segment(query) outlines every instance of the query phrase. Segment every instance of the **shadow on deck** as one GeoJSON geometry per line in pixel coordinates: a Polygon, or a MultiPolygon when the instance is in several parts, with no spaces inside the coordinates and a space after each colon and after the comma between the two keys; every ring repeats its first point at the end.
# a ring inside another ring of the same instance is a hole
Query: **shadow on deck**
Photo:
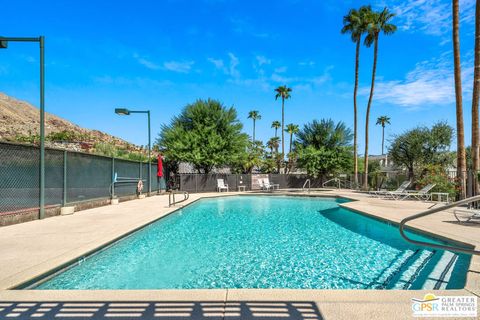
{"type": "Polygon", "coordinates": [[[136,302],[123,301],[109,302],[102,301],[86,302],[33,301],[31,302],[0,302],[0,319],[53,319],[88,320],[111,319],[128,320],[137,319],[156,319],[160,320],[173,319],[179,320],[186,319],[205,319],[212,320],[221,319],[264,320],[281,319],[290,320],[304,319],[319,320],[323,318],[315,302],[304,301],[286,302],[280,301],[231,301],[227,302],[221,301],[208,301],[204,302],[192,301],[158,301],[136,302]]]}

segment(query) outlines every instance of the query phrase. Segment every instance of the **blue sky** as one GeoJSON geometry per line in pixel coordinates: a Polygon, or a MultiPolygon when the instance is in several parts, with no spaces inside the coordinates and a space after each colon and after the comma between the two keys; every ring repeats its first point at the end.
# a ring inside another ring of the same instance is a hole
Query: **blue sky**
{"type": "MultiPolygon", "coordinates": [[[[377,83],[371,115],[371,154],[380,153],[381,128],[373,124],[379,115],[389,115],[393,124],[386,129],[387,137],[417,125],[429,125],[441,119],[455,125],[455,107],[453,85],[450,0],[367,1],[305,0],[251,1],[218,0],[122,1],[35,1],[3,1],[0,28],[2,36],[29,36],[46,35],[46,107],[48,111],[88,128],[101,130],[138,144],[146,145],[145,120],[141,114],[123,118],[112,113],[115,107],[124,106],[134,109],[151,109],[153,136],[157,137],[161,124],[166,123],[187,104],[199,98],[215,98],[237,109],[245,131],[251,133],[252,124],[247,118],[248,110],[259,110],[262,115],[257,128],[257,138],[267,141],[272,135],[271,122],[281,118],[281,104],[274,99],[274,87],[286,84],[293,88],[292,97],[286,104],[286,123],[303,124],[313,119],[330,118],[353,125],[352,102],[354,59],[354,45],[347,36],[340,34],[343,16],[350,8],[370,4],[377,9],[387,6],[398,15],[393,21],[399,29],[393,36],[380,38],[377,83]]],[[[34,44],[10,44],[8,50],[0,50],[0,91],[38,105],[38,48],[34,44]]],[[[464,0],[460,2],[462,17],[461,36],[466,134],[466,145],[470,144],[471,85],[473,76],[474,0],[464,0]]],[[[359,124],[359,151],[363,150],[365,113],[370,77],[373,49],[362,48],[360,69],[359,124]]]]}

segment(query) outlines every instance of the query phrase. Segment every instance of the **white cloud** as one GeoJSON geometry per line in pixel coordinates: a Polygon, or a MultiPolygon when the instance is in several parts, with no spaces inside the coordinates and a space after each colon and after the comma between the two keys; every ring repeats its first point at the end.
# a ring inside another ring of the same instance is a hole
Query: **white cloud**
{"type": "MultiPolygon", "coordinates": [[[[440,105],[451,104],[455,102],[454,81],[451,52],[446,52],[438,58],[417,63],[414,69],[407,73],[404,80],[378,81],[375,87],[374,99],[410,109],[419,109],[436,105],[440,105]]],[[[462,67],[462,71],[463,93],[468,95],[471,91],[471,86],[473,78],[473,64],[471,59],[464,59],[465,63],[462,67]]],[[[360,89],[360,94],[368,96],[370,87],[364,87],[360,89]]]]}
{"type": "Polygon", "coordinates": [[[266,57],[261,55],[257,55],[256,58],[258,64],[261,68],[262,65],[266,65],[271,64],[271,60],[266,58],[266,57]]]}
{"type": "Polygon", "coordinates": [[[96,83],[102,85],[108,85],[121,86],[132,87],[130,86],[146,88],[147,86],[148,88],[155,87],[161,87],[170,86],[174,84],[170,81],[166,80],[161,80],[161,81],[154,79],[142,77],[134,77],[128,78],[130,77],[117,76],[104,75],[100,76],[95,76],[91,79],[96,83]]]}
{"type": "MultiPolygon", "coordinates": [[[[398,26],[400,30],[415,32],[421,31],[426,34],[432,35],[441,36],[451,33],[451,1],[443,0],[399,0],[391,7],[396,16],[393,21],[398,26]]],[[[460,13],[462,22],[473,22],[474,18],[475,4],[475,0],[460,0],[460,13]]]]}
{"type": "Polygon", "coordinates": [[[298,63],[300,67],[301,66],[307,66],[311,67],[315,65],[315,62],[310,60],[308,61],[302,61],[298,63]]]}
{"type": "Polygon", "coordinates": [[[285,66],[281,66],[283,67],[278,67],[274,69],[274,72],[277,73],[284,73],[286,72],[288,68],[285,66]]]}
{"type": "Polygon", "coordinates": [[[168,61],[163,64],[164,68],[170,71],[172,71],[180,73],[189,73],[194,63],[194,61],[168,61]]]}
{"type": "Polygon", "coordinates": [[[227,66],[224,61],[225,60],[220,59],[208,58],[207,60],[212,63],[215,67],[216,69],[220,70],[225,74],[229,76],[237,78],[240,77],[240,73],[237,68],[239,64],[239,59],[233,53],[229,52],[228,54],[229,58],[229,63],[227,66]]]}
{"type": "Polygon", "coordinates": [[[230,60],[229,71],[229,75],[231,75],[233,77],[239,77],[240,75],[239,71],[235,68],[239,65],[239,60],[232,52],[228,53],[230,60]]]}
{"type": "Polygon", "coordinates": [[[208,58],[208,61],[214,64],[214,66],[218,69],[223,69],[224,67],[224,61],[220,59],[208,58]]]}
{"type": "Polygon", "coordinates": [[[161,66],[149,60],[145,57],[138,55],[140,54],[134,53],[133,56],[136,61],[140,64],[144,66],[149,69],[153,70],[157,70],[161,68],[161,66]]]}

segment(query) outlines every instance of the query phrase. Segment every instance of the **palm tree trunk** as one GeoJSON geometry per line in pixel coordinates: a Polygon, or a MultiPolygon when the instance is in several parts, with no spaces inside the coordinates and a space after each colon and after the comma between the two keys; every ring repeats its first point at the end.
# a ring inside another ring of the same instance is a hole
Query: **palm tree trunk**
{"type": "Polygon", "coordinates": [[[464,141],[464,125],[463,118],[462,95],[460,51],[459,28],[459,0],[453,0],[452,10],[453,22],[453,39],[454,61],[454,72],[455,84],[456,106],[457,144],[457,177],[459,185],[459,195],[460,199],[464,199],[466,196],[466,182],[465,175],[466,161],[464,141]]]}
{"type": "Polygon", "coordinates": [[[385,125],[382,125],[382,155],[384,155],[384,133],[385,125]]]}
{"type": "Polygon", "coordinates": [[[374,90],[376,70],[377,63],[378,47],[378,34],[376,34],[374,42],[374,58],[372,72],[371,86],[369,98],[367,108],[366,114],[365,135],[365,143],[364,166],[364,180],[363,185],[364,189],[368,189],[368,155],[369,133],[369,118],[371,106],[374,90]]]}
{"type": "Polygon", "coordinates": [[[275,128],[275,137],[277,137],[277,130],[279,129],[275,128]]]}
{"type": "Polygon", "coordinates": [[[353,155],[354,159],[354,181],[355,185],[358,185],[358,157],[357,134],[357,95],[358,87],[359,69],[359,65],[360,43],[360,37],[357,41],[356,46],[355,70],[355,74],[354,95],[354,137],[353,145],[354,153],[353,155]]]}
{"type": "Polygon", "coordinates": [[[476,1],[475,28],[475,40],[474,63],[474,81],[473,86],[472,109],[472,168],[474,176],[474,187],[475,195],[480,194],[480,188],[477,176],[480,169],[479,130],[479,108],[480,86],[480,1],[476,1]]]}
{"type": "Polygon", "coordinates": [[[255,119],[253,119],[253,142],[255,142],[255,128],[256,122],[255,124],[255,119]]]}
{"type": "Polygon", "coordinates": [[[281,157],[283,163],[284,155],[284,103],[285,99],[286,98],[282,97],[282,152],[281,157]]]}
{"type": "Polygon", "coordinates": [[[289,154],[290,154],[292,149],[292,145],[293,133],[291,133],[290,136],[289,150],[289,154]]]}

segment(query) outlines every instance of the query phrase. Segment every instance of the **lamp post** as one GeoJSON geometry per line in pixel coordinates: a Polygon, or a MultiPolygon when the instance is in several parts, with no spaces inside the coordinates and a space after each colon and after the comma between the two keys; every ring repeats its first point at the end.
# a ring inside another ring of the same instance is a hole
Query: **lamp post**
{"type": "Polygon", "coordinates": [[[44,36],[40,36],[38,37],[0,37],[0,49],[6,49],[9,42],[38,42],[40,51],[40,165],[39,188],[39,219],[43,219],[45,215],[45,116],[44,95],[45,89],[44,84],[45,74],[44,51],[44,36]]]}
{"type": "Polygon", "coordinates": [[[148,122],[148,196],[150,196],[151,192],[151,136],[150,115],[150,110],[143,111],[135,110],[131,110],[124,108],[115,108],[115,113],[119,115],[129,115],[133,113],[145,113],[147,114],[148,122]]]}

